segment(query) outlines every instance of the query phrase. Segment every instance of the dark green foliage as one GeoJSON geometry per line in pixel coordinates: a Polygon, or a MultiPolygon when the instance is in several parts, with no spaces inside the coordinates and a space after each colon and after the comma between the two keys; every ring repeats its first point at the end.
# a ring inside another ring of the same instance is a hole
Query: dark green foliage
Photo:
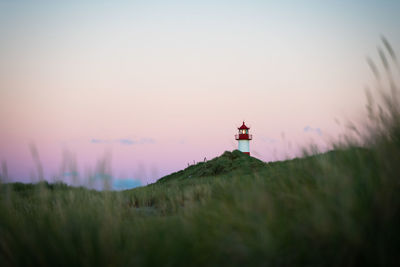
{"type": "Polygon", "coordinates": [[[234,171],[239,171],[243,173],[247,171],[251,171],[257,168],[265,166],[265,163],[253,157],[251,157],[237,150],[231,151],[226,151],[220,156],[208,161],[198,163],[178,172],[169,175],[162,178],[157,182],[161,183],[173,180],[180,180],[188,178],[193,178],[211,176],[219,175],[227,173],[234,171]]]}

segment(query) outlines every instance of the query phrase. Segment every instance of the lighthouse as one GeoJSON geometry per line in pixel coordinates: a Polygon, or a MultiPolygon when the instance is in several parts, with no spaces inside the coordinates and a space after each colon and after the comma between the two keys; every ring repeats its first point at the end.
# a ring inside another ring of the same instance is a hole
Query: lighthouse
{"type": "Polygon", "coordinates": [[[242,126],[238,128],[239,132],[239,134],[235,135],[235,139],[238,140],[238,150],[246,154],[250,155],[249,145],[249,141],[252,140],[252,135],[249,134],[249,130],[250,128],[246,126],[244,120],[242,126]]]}

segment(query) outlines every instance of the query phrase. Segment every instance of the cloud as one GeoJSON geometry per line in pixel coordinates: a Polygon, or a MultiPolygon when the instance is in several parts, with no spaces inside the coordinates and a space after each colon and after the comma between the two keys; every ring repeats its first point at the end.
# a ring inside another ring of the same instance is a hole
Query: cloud
{"type": "Polygon", "coordinates": [[[112,190],[125,190],[130,189],[141,186],[143,185],[141,181],[142,180],[131,178],[116,178],[111,175],[112,174],[102,173],[95,173],[94,175],[90,177],[89,182],[89,186],[90,188],[94,188],[98,190],[102,190],[106,188],[107,188],[106,184],[110,185],[112,190]]]}
{"type": "Polygon", "coordinates": [[[155,140],[151,138],[129,139],[131,138],[122,138],[114,140],[109,140],[92,138],[90,142],[94,144],[103,144],[118,143],[122,145],[126,145],[145,144],[151,144],[155,143],[155,140]]]}
{"type": "Polygon", "coordinates": [[[114,179],[112,183],[112,189],[115,190],[124,190],[131,189],[137,187],[142,186],[142,182],[140,180],[128,178],[124,178],[126,179],[114,179]]]}
{"type": "Polygon", "coordinates": [[[151,144],[155,143],[155,140],[151,138],[142,138],[139,140],[139,144],[151,144]]]}
{"type": "Polygon", "coordinates": [[[90,142],[94,144],[99,144],[110,143],[110,142],[109,140],[105,140],[101,139],[92,138],[90,142]]]}
{"type": "Polygon", "coordinates": [[[319,135],[320,136],[322,136],[322,132],[320,128],[313,128],[309,126],[307,126],[304,128],[304,132],[309,133],[315,133],[319,135]]]}
{"type": "Polygon", "coordinates": [[[135,144],[135,141],[130,139],[121,139],[117,140],[120,144],[125,145],[131,145],[135,144]]]}
{"type": "Polygon", "coordinates": [[[123,145],[127,145],[142,144],[151,144],[155,143],[155,140],[151,138],[142,138],[137,140],[131,139],[119,139],[116,141],[123,145]]]}
{"type": "Polygon", "coordinates": [[[68,172],[64,172],[62,175],[65,177],[74,177],[79,176],[79,173],[76,171],[72,171],[68,172]]]}
{"type": "Polygon", "coordinates": [[[271,143],[276,143],[278,140],[271,138],[263,136],[262,137],[261,135],[260,140],[266,143],[273,144],[271,143]]]}

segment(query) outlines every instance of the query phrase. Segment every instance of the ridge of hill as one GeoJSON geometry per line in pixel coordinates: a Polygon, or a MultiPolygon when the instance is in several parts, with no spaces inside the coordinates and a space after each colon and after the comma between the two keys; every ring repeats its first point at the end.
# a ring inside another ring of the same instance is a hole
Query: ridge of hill
{"type": "Polygon", "coordinates": [[[225,174],[230,172],[239,171],[243,172],[248,171],[252,171],[266,166],[266,163],[256,158],[250,156],[237,150],[231,151],[226,151],[220,156],[214,158],[208,161],[200,162],[196,164],[190,166],[182,170],[173,173],[163,177],[159,179],[156,183],[161,183],[180,180],[188,178],[205,177],[209,176],[213,176],[225,174]]]}

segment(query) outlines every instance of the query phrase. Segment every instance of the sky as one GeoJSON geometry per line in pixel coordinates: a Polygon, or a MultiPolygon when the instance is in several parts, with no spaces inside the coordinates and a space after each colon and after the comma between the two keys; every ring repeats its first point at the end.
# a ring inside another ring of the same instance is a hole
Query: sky
{"type": "Polygon", "coordinates": [[[104,160],[118,188],[148,184],[167,174],[183,169],[189,164],[211,158],[238,147],[234,137],[243,119],[250,128],[253,139],[250,144],[251,155],[267,162],[300,156],[301,148],[315,142],[323,152],[344,129],[344,121],[361,121],[365,113],[364,87],[371,82],[371,74],[365,60],[367,56],[375,57],[381,34],[385,35],[397,52],[400,47],[400,1],[371,0],[299,1],[121,1],[54,1],[0,0],[0,155],[3,177],[6,169],[8,181],[36,181],[38,176],[37,161],[42,165],[44,178],[50,181],[56,177],[68,183],[88,177],[95,177],[104,160]]]}

